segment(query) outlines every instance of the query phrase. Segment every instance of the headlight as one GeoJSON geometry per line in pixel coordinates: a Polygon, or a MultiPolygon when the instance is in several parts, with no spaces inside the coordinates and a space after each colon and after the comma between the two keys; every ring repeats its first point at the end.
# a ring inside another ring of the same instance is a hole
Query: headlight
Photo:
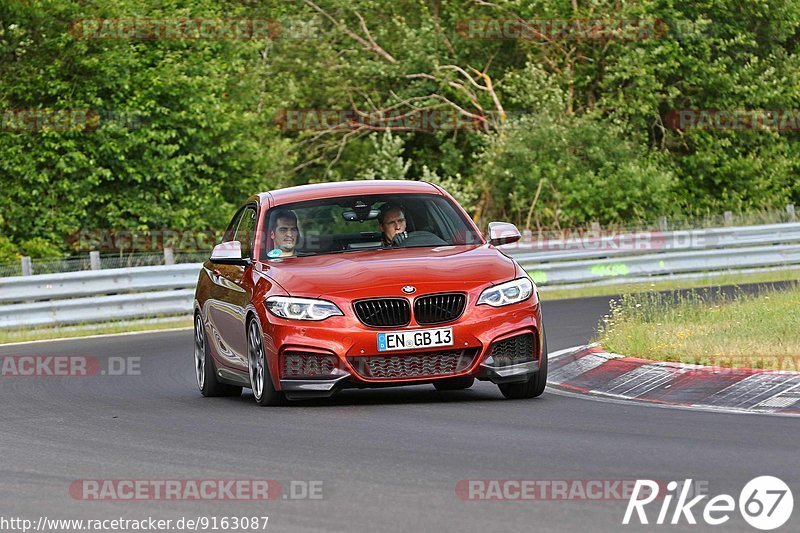
{"type": "Polygon", "coordinates": [[[311,320],[316,321],[323,320],[332,316],[343,315],[342,311],[333,303],[328,301],[323,300],[277,296],[273,296],[266,299],[266,306],[269,311],[275,315],[282,318],[297,320],[311,320]]]}
{"type": "Polygon", "coordinates": [[[533,285],[529,278],[523,277],[485,289],[481,294],[476,305],[486,304],[495,307],[500,307],[523,301],[529,298],[533,291],[533,285]]]}

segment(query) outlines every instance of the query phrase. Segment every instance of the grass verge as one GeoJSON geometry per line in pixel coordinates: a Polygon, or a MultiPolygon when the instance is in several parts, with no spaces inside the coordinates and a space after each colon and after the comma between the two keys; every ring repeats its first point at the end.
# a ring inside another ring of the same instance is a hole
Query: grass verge
{"type": "Polygon", "coordinates": [[[729,294],[709,290],[701,290],[628,294],[612,302],[610,313],[604,317],[598,328],[597,340],[610,352],[648,359],[707,365],[728,368],[758,368],[781,370],[800,370],[800,282],[780,290],[766,288],[752,295],[739,290],[729,294]]]}
{"type": "Polygon", "coordinates": [[[666,290],[699,288],[719,286],[731,286],[758,283],[767,283],[800,280],[800,269],[792,269],[734,274],[727,274],[685,279],[667,279],[659,280],[644,279],[640,282],[563,288],[556,286],[540,288],[540,297],[542,301],[574,298],[580,298],[596,296],[608,296],[666,290]]]}
{"type": "Polygon", "coordinates": [[[7,330],[0,330],[0,344],[38,340],[44,340],[62,338],[74,338],[94,335],[122,333],[145,331],[154,331],[179,328],[192,328],[192,316],[186,317],[172,317],[151,319],[120,321],[92,324],[82,324],[66,326],[30,328],[7,330]]]}

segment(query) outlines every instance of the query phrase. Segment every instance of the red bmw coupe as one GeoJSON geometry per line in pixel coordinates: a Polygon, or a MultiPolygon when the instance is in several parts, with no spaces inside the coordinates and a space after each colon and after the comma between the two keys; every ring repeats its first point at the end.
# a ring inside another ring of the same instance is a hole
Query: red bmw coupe
{"type": "Polygon", "coordinates": [[[519,240],[520,233],[512,224],[489,223],[488,242],[456,201],[440,187],[426,182],[377,180],[305,185],[253,195],[236,213],[223,237],[201,269],[196,291],[194,315],[195,368],[197,383],[203,396],[240,395],[243,387],[252,389],[257,405],[277,405],[289,400],[329,396],[342,389],[430,383],[438,390],[467,389],[476,379],[494,382],[506,398],[519,399],[540,396],[546,387],[547,349],[537,288],[523,269],[495,247],[519,240]]]}

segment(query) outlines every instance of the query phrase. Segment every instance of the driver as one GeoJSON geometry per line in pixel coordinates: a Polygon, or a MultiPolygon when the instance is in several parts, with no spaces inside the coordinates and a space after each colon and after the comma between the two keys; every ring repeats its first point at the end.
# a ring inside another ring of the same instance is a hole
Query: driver
{"type": "Polygon", "coordinates": [[[406,229],[406,219],[402,207],[386,203],[380,209],[378,220],[382,235],[382,243],[383,247],[400,247],[408,236],[406,229]]]}
{"type": "Polygon", "coordinates": [[[295,213],[289,210],[280,210],[271,217],[270,233],[270,237],[273,243],[276,248],[269,252],[269,257],[286,257],[295,255],[295,250],[300,234],[295,213]]]}

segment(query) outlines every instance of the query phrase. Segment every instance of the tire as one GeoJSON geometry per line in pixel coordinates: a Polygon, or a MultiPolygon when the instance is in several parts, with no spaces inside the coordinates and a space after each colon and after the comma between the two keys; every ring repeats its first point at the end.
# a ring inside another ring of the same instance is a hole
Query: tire
{"type": "Polygon", "coordinates": [[[259,406],[270,406],[283,405],[287,402],[284,393],[276,390],[273,384],[266,359],[266,353],[263,346],[263,338],[259,321],[253,317],[248,323],[247,331],[248,341],[248,372],[255,401],[259,406]]]}
{"type": "Polygon", "coordinates": [[[528,380],[522,383],[500,384],[498,386],[504,397],[508,399],[528,399],[540,396],[544,392],[547,381],[547,372],[548,354],[546,336],[543,332],[543,347],[540,367],[538,371],[531,376],[528,380]]]}
{"type": "Polygon", "coordinates": [[[219,397],[240,396],[242,392],[242,387],[235,386],[222,383],[216,378],[216,368],[212,357],[209,353],[207,343],[207,338],[200,313],[196,313],[194,321],[194,345],[195,376],[198,387],[202,395],[206,397],[219,397]]]}
{"type": "Polygon", "coordinates": [[[447,391],[462,390],[470,388],[474,383],[474,378],[470,377],[460,377],[434,382],[434,387],[439,391],[447,391]]]}

